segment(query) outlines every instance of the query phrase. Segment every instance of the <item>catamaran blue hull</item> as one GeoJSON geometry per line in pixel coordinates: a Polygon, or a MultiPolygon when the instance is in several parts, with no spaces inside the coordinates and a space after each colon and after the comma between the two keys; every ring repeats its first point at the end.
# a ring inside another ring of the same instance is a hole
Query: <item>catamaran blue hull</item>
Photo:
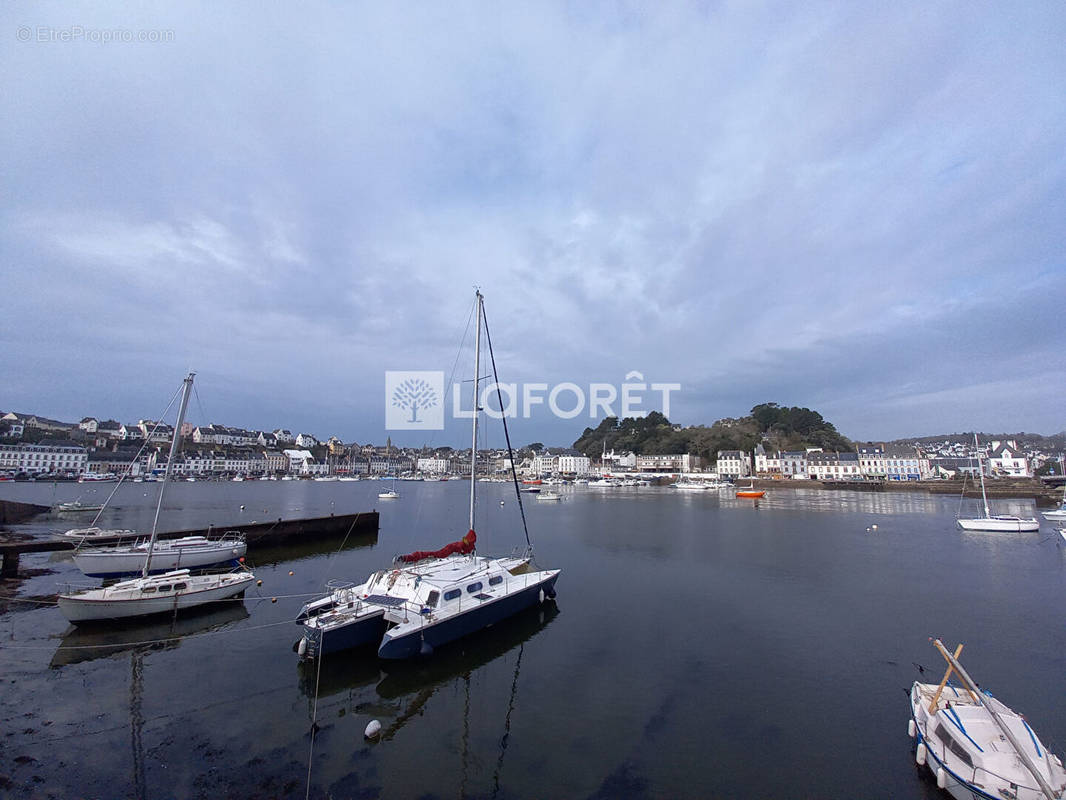
{"type": "Polygon", "coordinates": [[[550,577],[513,594],[441,622],[427,626],[404,636],[393,638],[386,633],[377,653],[381,659],[405,659],[414,657],[488,627],[541,602],[543,597],[555,597],[554,586],[558,577],[557,573],[550,577]]]}
{"type": "Polygon", "coordinates": [[[342,651],[380,642],[387,628],[383,613],[374,616],[354,621],[344,625],[326,629],[305,626],[305,637],[307,641],[306,657],[313,657],[342,651]]]}

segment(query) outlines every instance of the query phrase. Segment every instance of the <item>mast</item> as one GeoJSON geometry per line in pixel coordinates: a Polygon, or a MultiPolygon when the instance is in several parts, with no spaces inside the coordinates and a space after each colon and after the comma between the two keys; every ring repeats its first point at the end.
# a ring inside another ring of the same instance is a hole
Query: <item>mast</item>
{"type": "Polygon", "coordinates": [[[480,339],[483,298],[479,289],[476,289],[476,320],[474,376],[473,383],[473,413],[471,463],[469,530],[475,530],[475,505],[476,485],[477,439],[479,409],[478,400],[480,357],[480,339]]]}
{"type": "Polygon", "coordinates": [[[142,578],[148,576],[157,535],[157,527],[166,486],[170,478],[180,443],[181,433],[186,411],[192,388],[195,373],[189,373],[184,380],[183,392],[163,480],[160,486],[159,496],[152,527],[146,559],[142,572],[142,578]]]}
{"type": "Polygon", "coordinates": [[[976,432],[974,435],[976,455],[984,508],[985,514],[985,519],[991,518],[990,509],[988,503],[983,472],[983,468],[981,460],[981,452],[979,448],[976,432]]]}

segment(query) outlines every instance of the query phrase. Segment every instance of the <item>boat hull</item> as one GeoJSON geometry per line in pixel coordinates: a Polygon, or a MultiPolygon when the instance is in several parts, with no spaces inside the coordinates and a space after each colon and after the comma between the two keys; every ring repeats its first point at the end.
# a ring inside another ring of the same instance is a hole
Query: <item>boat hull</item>
{"type": "Polygon", "coordinates": [[[113,587],[92,590],[70,595],[59,595],[58,606],[69,622],[76,624],[89,623],[98,621],[144,617],[156,614],[171,613],[235,597],[241,594],[254,583],[255,579],[251,573],[220,576],[199,576],[219,580],[199,580],[193,577],[182,579],[190,585],[188,591],[178,591],[147,597],[137,597],[132,593],[120,593],[113,587]]]}
{"type": "Polygon", "coordinates": [[[1042,516],[1046,519],[1053,521],[1066,521],[1066,508],[1061,508],[1059,509],[1042,513],[1042,516]]]}
{"type": "Polygon", "coordinates": [[[488,627],[540,602],[543,597],[553,597],[558,571],[553,571],[550,576],[511,594],[436,623],[428,625],[404,635],[395,637],[386,631],[377,655],[383,659],[395,660],[412,658],[423,653],[423,645],[427,644],[434,649],[488,627]]]}
{"type": "Polygon", "coordinates": [[[343,624],[334,626],[321,626],[317,624],[304,625],[305,650],[301,655],[305,658],[312,658],[380,642],[387,628],[383,609],[375,613],[350,619],[343,624]]]}
{"type": "Polygon", "coordinates": [[[765,491],[737,491],[734,495],[738,498],[749,498],[756,499],[761,498],[765,495],[765,491]]]}
{"type": "Polygon", "coordinates": [[[1034,532],[1039,530],[1039,521],[1035,519],[1005,518],[957,519],[958,526],[965,530],[995,532],[1034,532]]]}
{"type": "MultiPolygon", "coordinates": [[[[246,555],[247,545],[242,542],[228,543],[214,543],[206,547],[177,547],[170,549],[157,548],[153,553],[150,574],[157,574],[179,569],[201,568],[228,563],[246,555]]],[[[142,549],[128,548],[124,550],[109,550],[83,551],[72,556],[75,564],[86,576],[106,578],[138,574],[142,572],[147,552],[142,549]]]]}

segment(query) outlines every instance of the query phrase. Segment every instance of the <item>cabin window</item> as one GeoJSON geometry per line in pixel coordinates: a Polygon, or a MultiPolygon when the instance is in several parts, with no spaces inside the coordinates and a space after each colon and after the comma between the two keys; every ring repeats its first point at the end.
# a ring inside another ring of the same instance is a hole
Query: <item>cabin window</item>
{"type": "Polygon", "coordinates": [[[490,586],[498,585],[503,582],[503,576],[494,576],[489,579],[490,586]]]}
{"type": "Polygon", "coordinates": [[[436,607],[438,603],[440,595],[438,591],[435,590],[430,592],[426,601],[425,605],[432,607],[436,607]]]}
{"type": "Polygon", "coordinates": [[[461,590],[457,589],[446,591],[444,595],[444,600],[447,601],[453,600],[457,598],[461,595],[461,590]]]}
{"type": "Polygon", "coordinates": [[[174,589],[177,590],[182,590],[187,588],[187,584],[185,583],[178,583],[174,585],[174,589]]]}
{"type": "Polygon", "coordinates": [[[970,755],[962,745],[958,743],[944,727],[942,724],[938,724],[934,731],[936,736],[947,748],[965,764],[971,768],[974,766],[970,755]]]}
{"type": "Polygon", "coordinates": [[[158,587],[158,591],[161,592],[171,591],[171,585],[159,585],[158,587]]]}
{"type": "Polygon", "coordinates": [[[479,581],[469,585],[466,588],[467,592],[472,594],[477,592],[481,590],[483,586],[482,582],[479,581]]]}
{"type": "Polygon", "coordinates": [[[142,593],[153,593],[157,591],[157,588],[154,586],[146,586],[142,588],[142,593]]]}

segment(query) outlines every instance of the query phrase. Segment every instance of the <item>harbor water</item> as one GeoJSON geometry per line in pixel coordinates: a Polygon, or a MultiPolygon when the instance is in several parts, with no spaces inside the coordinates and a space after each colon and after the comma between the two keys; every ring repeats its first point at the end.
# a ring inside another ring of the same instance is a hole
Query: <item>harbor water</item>
{"type": "MultiPolygon", "coordinates": [[[[468,482],[396,482],[399,500],[376,498],[391,482],[176,483],[168,488],[162,519],[168,529],[380,510],[378,535],[249,552],[249,561],[262,585],[239,600],[162,622],[97,630],[74,629],[52,603],[56,591],[83,579],[65,553],[22,556],[22,581],[0,587],[17,598],[0,617],[0,796],[16,798],[124,797],[511,798],[940,798],[933,780],[915,768],[906,691],[915,679],[936,683],[945,668],[929,637],[966,645],[961,659],[976,681],[1026,717],[1053,752],[1066,753],[1066,694],[1061,690],[1066,637],[1060,614],[1066,594],[1066,544],[1050,523],[1034,534],[984,534],[956,529],[960,498],[911,492],[864,493],[773,488],[759,501],[736,499],[731,492],[680,492],[666,487],[559,487],[561,503],[522,498],[539,566],[561,568],[557,599],[413,663],[379,662],[371,648],[301,664],[292,649],[302,630],[293,621],[301,605],[335,579],[360,582],[404,551],[437,548],[467,532],[468,482]],[[371,719],[383,726],[376,742],[362,736],[371,719]]],[[[512,487],[481,482],[477,524],[479,552],[503,555],[526,545],[512,487]]],[[[149,530],[157,485],[131,483],[120,488],[100,524],[149,530]]],[[[63,501],[102,502],[114,484],[3,485],[2,499],[50,504],[63,501]]],[[[42,534],[89,523],[47,516],[13,528],[42,534]]],[[[996,501],[997,513],[1038,515],[1031,501],[996,501]]]]}

